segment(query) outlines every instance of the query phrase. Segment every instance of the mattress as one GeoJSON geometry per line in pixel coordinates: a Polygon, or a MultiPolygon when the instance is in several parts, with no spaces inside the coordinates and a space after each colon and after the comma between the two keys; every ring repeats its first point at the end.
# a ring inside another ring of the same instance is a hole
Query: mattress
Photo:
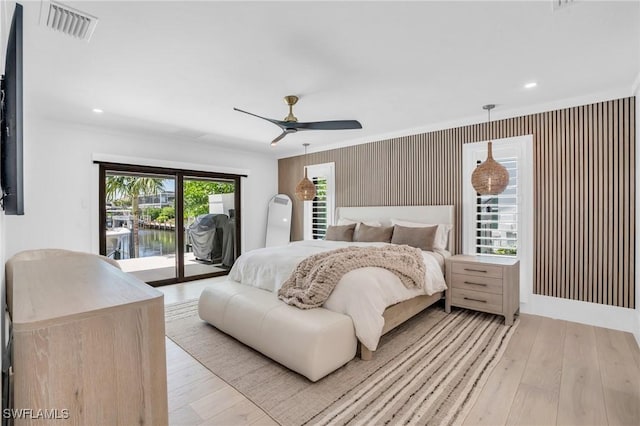
{"type": "MultiPolygon", "coordinates": [[[[367,267],[354,270],[344,275],[323,306],[332,311],[348,315],[352,318],[357,336],[366,347],[372,351],[376,349],[384,324],[383,313],[387,307],[420,295],[431,295],[446,290],[443,270],[447,252],[430,252],[422,251],[426,267],[424,288],[406,288],[395,274],[383,268],[367,267]]],[[[309,256],[322,252],[350,246],[384,246],[389,244],[383,243],[357,243],[314,240],[294,242],[286,246],[258,249],[245,253],[237,260],[229,274],[230,279],[240,283],[276,293],[289,277],[299,263],[309,256]]]]}

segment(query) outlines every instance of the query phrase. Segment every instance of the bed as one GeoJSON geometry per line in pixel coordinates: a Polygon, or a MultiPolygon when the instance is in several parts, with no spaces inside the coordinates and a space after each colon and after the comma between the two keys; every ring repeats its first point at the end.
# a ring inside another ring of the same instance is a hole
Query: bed
{"type": "MultiPolygon", "coordinates": [[[[378,219],[383,225],[390,224],[391,218],[411,222],[449,225],[451,229],[448,230],[446,252],[442,253],[443,259],[452,255],[452,243],[455,239],[455,213],[454,206],[445,205],[443,206],[389,206],[367,207],[342,207],[337,209],[336,213],[337,219],[347,218],[363,222],[378,219]]],[[[381,335],[385,334],[433,304],[445,296],[443,291],[428,295],[422,295],[397,303],[386,308],[383,314],[384,324],[381,335]]],[[[371,360],[374,353],[364,345],[360,344],[360,355],[362,360],[371,360]]],[[[443,261],[442,266],[443,275],[445,270],[443,261]]]]}
{"type": "MultiPolygon", "coordinates": [[[[349,315],[353,321],[354,331],[358,339],[360,356],[363,360],[371,359],[376,348],[380,337],[442,298],[446,287],[444,283],[444,260],[451,255],[449,250],[435,250],[431,252],[422,252],[427,268],[427,274],[435,284],[427,291],[408,290],[401,285],[388,285],[389,280],[400,280],[392,273],[382,268],[363,268],[346,274],[320,310],[329,311],[334,315],[349,315]],[[360,308],[366,298],[366,304],[371,299],[372,308],[360,308]],[[344,303],[348,300],[358,299],[357,303],[344,303]],[[371,295],[366,297],[358,297],[364,294],[371,295]]],[[[201,297],[201,318],[246,344],[253,347],[285,365],[291,367],[269,348],[264,349],[265,343],[253,344],[264,337],[249,334],[245,328],[229,324],[244,320],[240,310],[245,308],[255,311],[255,319],[266,316],[266,305],[271,309],[278,305],[271,298],[258,303],[254,300],[267,298],[262,290],[251,294],[248,288],[266,290],[274,294],[302,259],[319,251],[330,250],[345,245],[387,245],[383,243],[343,243],[331,241],[292,242],[289,246],[260,249],[245,253],[238,259],[229,275],[231,285],[238,288],[231,290],[216,290],[201,297]],[[230,309],[239,311],[228,313],[226,318],[210,312],[230,309]],[[231,301],[230,297],[245,298],[245,302],[231,301]],[[214,298],[225,299],[222,303],[214,298]]],[[[448,228],[448,249],[454,238],[454,206],[376,206],[372,207],[341,207],[336,210],[336,223],[347,221],[362,222],[378,222],[383,226],[392,226],[392,221],[444,225],[448,228]]],[[[271,328],[297,327],[292,323],[301,324],[313,309],[306,311],[286,305],[289,320],[271,328]]],[[[309,323],[309,328],[313,329],[314,325],[309,323]]],[[[336,316],[331,321],[338,320],[336,316]]]]}

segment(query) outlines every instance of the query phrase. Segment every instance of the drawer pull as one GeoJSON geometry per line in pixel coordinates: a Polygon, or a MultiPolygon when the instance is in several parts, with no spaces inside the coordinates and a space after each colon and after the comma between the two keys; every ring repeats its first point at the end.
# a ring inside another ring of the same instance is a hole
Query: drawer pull
{"type": "Polygon", "coordinates": [[[476,302],[487,303],[487,301],[486,300],[476,299],[472,298],[464,297],[464,300],[474,301],[476,302]]]}
{"type": "Polygon", "coordinates": [[[486,270],[472,269],[466,268],[463,270],[473,272],[478,272],[487,273],[487,271],[486,270]]]}
{"type": "Polygon", "coordinates": [[[487,284],[483,283],[476,283],[472,282],[464,281],[464,284],[480,286],[487,287],[487,284]]]}

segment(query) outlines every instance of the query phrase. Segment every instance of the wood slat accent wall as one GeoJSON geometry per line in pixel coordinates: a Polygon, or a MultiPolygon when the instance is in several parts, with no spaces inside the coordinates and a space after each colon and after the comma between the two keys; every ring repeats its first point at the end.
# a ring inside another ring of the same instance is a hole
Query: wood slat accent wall
{"type": "MultiPolygon", "coordinates": [[[[631,97],[588,105],[495,121],[491,125],[494,139],[533,134],[534,168],[534,293],[635,309],[635,133],[635,98],[631,97]]],[[[375,142],[279,160],[279,191],[293,198],[292,240],[301,240],[303,231],[303,204],[295,198],[295,185],[303,178],[303,165],[336,162],[336,206],[451,204],[456,206],[456,227],[462,230],[462,144],[489,139],[489,124],[482,123],[375,142]]],[[[462,246],[462,232],[457,232],[453,250],[459,252],[462,246]]]]}

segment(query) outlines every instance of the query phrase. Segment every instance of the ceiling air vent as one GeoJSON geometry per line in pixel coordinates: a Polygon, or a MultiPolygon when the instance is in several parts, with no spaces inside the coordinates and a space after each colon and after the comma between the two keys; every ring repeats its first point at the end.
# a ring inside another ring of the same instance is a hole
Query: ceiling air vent
{"type": "Polygon", "coordinates": [[[89,41],[94,31],[98,21],[98,18],[86,13],[54,1],[42,1],[40,23],[51,29],[68,35],[81,40],[89,41]]]}
{"type": "Polygon", "coordinates": [[[557,11],[558,10],[563,9],[573,4],[575,0],[552,0],[552,5],[553,11],[557,11]]]}

